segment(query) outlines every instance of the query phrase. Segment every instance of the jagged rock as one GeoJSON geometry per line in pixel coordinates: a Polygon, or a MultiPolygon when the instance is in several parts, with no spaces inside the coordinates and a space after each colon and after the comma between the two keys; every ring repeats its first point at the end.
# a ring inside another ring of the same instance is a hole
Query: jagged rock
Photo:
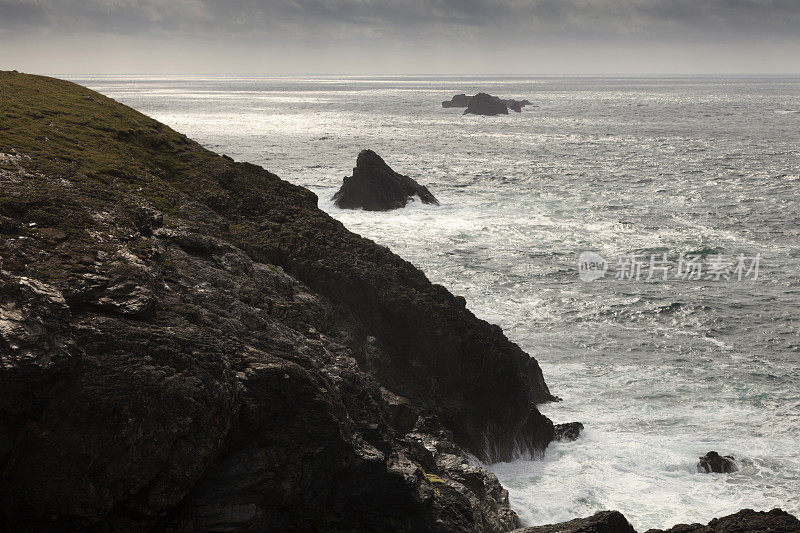
{"type": "Polygon", "coordinates": [[[706,455],[699,457],[699,461],[697,464],[697,468],[698,472],[711,473],[730,473],[738,470],[734,457],[729,455],[721,456],[715,451],[709,451],[706,455]]]}
{"type": "Polygon", "coordinates": [[[697,523],[693,524],[679,524],[667,530],[651,529],[644,533],[796,533],[800,532],[800,520],[779,508],[775,508],[768,512],[761,511],[757,512],[751,509],[744,509],[734,514],[712,520],[706,525],[697,523]]]}
{"type": "Polygon", "coordinates": [[[334,204],[343,209],[355,209],[360,208],[370,211],[385,211],[405,207],[408,202],[413,200],[416,195],[422,203],[428,204],[439,205],[438,201],[426,187],[422,186],[409,177],[400,174],[391,169],[380,156],[370,150],[364,150],[359,153],[356,166],[353,170],[353,176],[345,177],[341,189],[333,196],[334,204]]]}
{"type": "Polygon", "coordinates": [[[617,511],[601,511],[588,518],[580,518],[561,523],[517,529],[514,533],[636,533],[633,527],[621,513],[617,511]]]}
{"type": "Polygon", "coordinates": [[[554,425],[555,440],[570,441],[577,440],[584,428],[583,424],[579,422],[572,422],[570,423],[558,424],[554,425]]]}
{"type": "Polygon", "coordinates": [[[75,84],[47,78],[0,72],[0,97],[6,110],[2,140],[25,154],[0,188],[0,362],[0,530],[91,530],[250,531],[329,530],[506,531],[518,525],[503,488],[492,474],[468,462],[469,454],[486,461],[509,460],[520,446],[540,451],[554,438],[553,424],[534,405],[552,399],[537,363],[493,326],[475,317],[461,301],[389,250],[351,233],[317,207],[317,196],[254,165],[224,159],[144,115],[75,84]],[[59,157],[42,148],[41,131],[62,131],[47,143],[59,157]],[[74,120],[85,115],[93,118],[85,125],[74,120]]]}
{"type": "Polygon", "coordinates": [[[492,96],[486,93],[479,93],[471,98],[468,106],[464,113],[465,114],[472,114],[488,116],[492,116],[500,114],[508,114],[508,108],[505,101],[495,96],[492,96]]]}

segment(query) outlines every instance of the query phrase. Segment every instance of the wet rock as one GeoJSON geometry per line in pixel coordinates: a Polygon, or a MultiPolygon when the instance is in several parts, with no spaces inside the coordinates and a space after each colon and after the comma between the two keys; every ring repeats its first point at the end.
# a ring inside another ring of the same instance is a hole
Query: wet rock
{"type": "Polygon", "coordinates": [[[414,197],[418,197],[422,203],[428,204],[439,205],[438,200],[432,195],[428,189],[407,176],[401,175],[390,168],[381,157],[371,150],[364,150],[358,154],[357,163],[352,176],[345,178],[339,191],[333,196],[334,204],[343,209],[355,209],[360,208],[370,211],[385,211],[405,207],[409,201],[413,201],[414,197]]]}
{"type": "Polygon", "coordinates": [[[554,425],[555,440],[568,441],[573,441],[578,439],[584,428],[583,424],[579,422],[573,422],[569,423],[559,424],[554,425]]]}
{"type": "Polygon", "coordinates": [[[588,518],[580,518],[561,523],[517,529],[514,533],[636,533],[633,527],[621,513],[617,511],[601,511],[588,518]]]}
{"type": "Polygon", "coordinates": [[[703,456],[699,457],[699,461],[697,464],[697,468],[698,472],[711,473],[728,473],[737,471],[738,467],[733,456],[727,455],[721,456],[715,451],[711,451],[703,456]]]}
{"type": "Polygon", "coordinates": [[[691,524],[679,524],[667,530],[651,529],[644,533],[795,533],[800,532],[800,520],[779,508],[775,508],[768,512],[756,511],[749,509],[744,509],[734,514],[712,520],[706,525],[697,523],[691,524]]]}

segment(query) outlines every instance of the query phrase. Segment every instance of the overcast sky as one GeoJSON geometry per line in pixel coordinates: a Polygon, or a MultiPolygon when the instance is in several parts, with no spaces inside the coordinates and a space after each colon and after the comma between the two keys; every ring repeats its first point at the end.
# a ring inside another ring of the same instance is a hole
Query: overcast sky
{"type": "Polygon", "coordinates": [[[473,74],[800,73],[800,0],[287,0],[0,0],[0,68],[52,74],[110,73],[287,74],[473,74]]]}

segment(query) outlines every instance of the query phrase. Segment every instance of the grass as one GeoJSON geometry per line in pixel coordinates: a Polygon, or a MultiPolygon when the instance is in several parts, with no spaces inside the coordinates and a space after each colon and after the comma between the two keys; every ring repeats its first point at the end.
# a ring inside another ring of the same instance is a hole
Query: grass
{"type": "MultiPolygon", "coordinates": [[[[227,166],[229,162],[162,124],[105,96],[67,81],[0,70],[0,153],[24,155],[13,162],[4,161],[2,167],[6,171],[22,169],[41,178],[66,180],[80,192],[83,201],[104,204],[133,194],[143,197],[156,208],[168,212],[174,209],[181,193],[194,194],[203,191],[203,197],[225,196],[214,180],[197,179],[201,169],[210,166],[227,166]]],[[[61,220],[48,222],[67,223],[48,207],[52,216],[61,220]]],[[[45,217],[46,213],[38,213],[35,218],[45,217]]],[[[5,197],[0,191],[0,206],[5,197]]]]}

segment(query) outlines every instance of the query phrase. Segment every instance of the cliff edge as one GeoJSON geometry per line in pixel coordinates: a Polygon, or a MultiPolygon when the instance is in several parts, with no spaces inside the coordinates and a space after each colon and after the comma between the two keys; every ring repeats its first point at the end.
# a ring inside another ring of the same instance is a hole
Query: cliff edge
{"type": "Polygon", "coordinates": [[[485,460],[510,459],[516,449],[542,450],[553,438],[553,424],[537,410],[536,403],[552,399],[537,363],[494,326],[473,316],[463,302],[387,249],[354,234],[318,208],[315,195],[256,166],[217,155],[164,125],[86,88],[56,79],[2,71],[0,78],[0,511],[7,526],[36,524],[40,529],[145,528],[192,530],[274,529],[504,531],[519,525],[495,476],[469,463],[468,453],[485,460]]]}

